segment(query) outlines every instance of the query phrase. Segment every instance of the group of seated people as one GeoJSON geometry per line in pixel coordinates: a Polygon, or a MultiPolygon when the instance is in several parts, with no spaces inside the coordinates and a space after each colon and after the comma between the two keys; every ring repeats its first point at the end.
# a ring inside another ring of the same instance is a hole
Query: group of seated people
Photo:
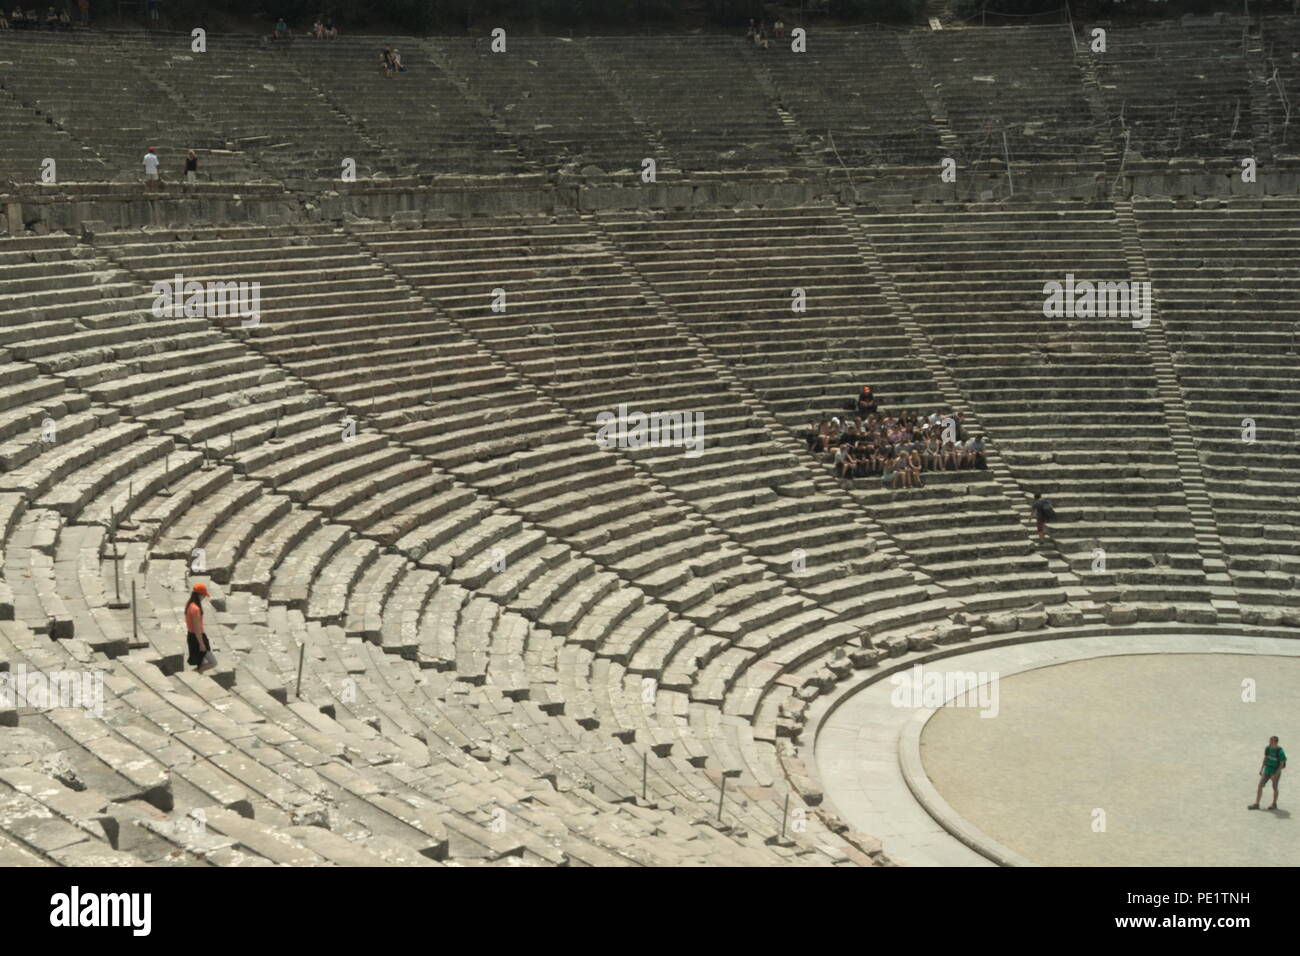
{"type": "Polygon", "coordinates": [[[928,415],[911,411],[887,414],[882,410],[877,393],[869,386],[864,386],[854,404],[852,416],[832,417],[823,416],[819,422],[809,422],[805,437],[809,451],[832,457],[836,476],[841,479],[879,477],[886,488],[924,487],[924,472],[987,468],[985,453],[987,442],[982,434],[969,437],[965,434],[962,412],[949,413],[941,409],[928,415]]]}
{"type": "Polygon", "coordinates": [[[778,39],[785,37],[785,24],[779,17],[773,26],[769,27],[765,19],[757,24],[754,19],[750,19],[745,37],[757,47],[764,49],[769,49],[769,38],[774,36],[778,39]]]}
{"type": "Polygon", "coordinates": [[[335,39],[338,35],[338,31],[330,15],[323,15],[316,18],[312,26],[311,34],[314,38],[321,39],[335,39]]]}
{"type": "MultiPolygon", "coordinates": [[[[339,35],[331,15],[321,15],[316,17],[309,35],[317,39],[334,39],[339,35]]],[[[281,45],[287,45],[293,42],[293,34],[285,19],[280,16],[271,35],[272,42],[281,45]]]]}
{"type": "Polygon", "coordinates": [[[7,20],[0,10],[0,29],[31,30],[72,31],[72,19],[66,10],[58,12],[51,6],[42,17],[34,7],[25,12],[19,7],[15,6],[7,20]]]}
{"type": "Polygon", "coordinates": [[[390,77],[400,72],[407,72],[406,67],[402,64],[400,52],[394,48],[390,48],[384,47],[380,54],[380,64],[383,74],[390,77]]]}

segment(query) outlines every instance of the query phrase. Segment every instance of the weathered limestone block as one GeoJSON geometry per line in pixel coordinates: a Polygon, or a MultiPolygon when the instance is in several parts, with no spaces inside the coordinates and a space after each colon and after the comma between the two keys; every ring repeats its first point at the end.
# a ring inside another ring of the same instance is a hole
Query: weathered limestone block
{"type": "Polygon", "coordinates": [[[1120,626],[1134,624],[1138,619],[1138,613],[1136,608],[1123,605],[1110,605],[1106,611],[1106,623],[1113,626],[1120,626]]]}

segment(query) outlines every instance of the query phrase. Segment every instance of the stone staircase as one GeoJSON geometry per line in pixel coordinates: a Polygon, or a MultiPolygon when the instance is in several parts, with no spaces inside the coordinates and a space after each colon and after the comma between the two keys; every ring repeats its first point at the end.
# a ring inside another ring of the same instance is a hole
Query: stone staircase
{"type": "Polygon", "coordinates": [[[935,79],[931,74],[913,36],[908,32],[900,34],[899,42],[908,56],[917,87],[922,93],[939,133],[940,141],[945,157],[960,158],[960,144],[950,125],[946,108],[942,96],[935,79]]]}

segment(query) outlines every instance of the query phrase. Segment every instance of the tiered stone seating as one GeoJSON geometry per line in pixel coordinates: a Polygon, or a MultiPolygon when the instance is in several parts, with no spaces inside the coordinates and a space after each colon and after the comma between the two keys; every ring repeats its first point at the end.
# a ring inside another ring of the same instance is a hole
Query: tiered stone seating
{"type": "Polygon", "coordinates": [[[864,383],[870,383],[895,408],[934,407],[943,400],[872,279],[864,274],[862,259],[834,208],[797,210],[765,210],[742,213],[716,211],[648,217],[602,218],[602,225],[667,302],[729,367],[735,369],[783,425],[795,430],[823,412],[839,415],[864,383]],[[798,312],[792,294],[797,288],[806,297],[798,312]]]}
{"type": "Polygon", "coordinates": [[[666,170],[699,171],[931,163],[947,150],[964,163],[1004,160],[1003,134],[1014,163],[1056,161],[1100,170],[1103,142],[1127,128],[1134,152],[1147,158],[1220,156],[1266,142],[1286,150],[1283,92],[1293,86],[1293,19],[1269,18],[1259,47],[1244,46],[1238,22],[1207,20],[1111,30],[1107,53],[1096,59],[1097,88],[1076,63],[1069,27],[1059,25],[894,33],[818,29],[805,53],[794,54],[783,41],[761,51],[737,37],[537,38],[511,35],[506,53],[492,53],[484,40],[399,38],[408,72],[386,79],[377,65],[381,41],[354,37],[274,49],[261,38],[210,35],[204,55],[164,37],[15,34],[0,38],[0,117],[18,137],[6,137],[0,175],[32,183],[45,156],[60,160],[60,181],[137,178],[144,145],[160,145],[166,174],[177,176],[184,149],[198,150],[202,178],[219,182],[340,177],[344,158],[355,159],[360,178],[442,173],[507,173],[544,168],[629,174],[651,155],[666,170]],[[105,111],[138,117],[107,132],[100,127],[105,111]],[[1274,75],[1278,78],[1252,92],[1248,75],[1274,75]]]}
{"type": "Polygon", "coordinates": [[[378,167],[389,174],[444,172],[487,174],[519,172],[529,167],[512,142],[493,128],[490,119],[469,102],[447,75],[425,55],[425,44],[417,41],[382,44],[373,38],[342,38],[329,42],[301,42],[288,53],[289,61],[311,78],[313,84],[324,91],[332,104],[355,119],[370,139],[383,145],[385,156],[378,167]],[[386,79],[377,63],[382,45],[397,46],[408,71],[386,79]]]}
{"type": "Polygon", "coordinates": [[[1106,54],[1097,56],[1097,74],[1109,116],[1122,119],[1121,129],[1128,131],[1128,148],[1145,159],[1164,159],[1174,156],[1234,157],[1252,155],[1252,140],[1255,134],[1248,67],[1239,24],[1173,21],[1151,26],[1108,29],[1106,54]]]}
{"type": "MultiPolygon", "coordinates": [[[[791,548],[797,543],[815,546],[823,540],[843,540],[864,532],[851,526],[817,530],[833,501],[806,500],[785,503],[764,481],[807,484],[803,474],[787,471],[791,466],[774,457],[767,466],[757,457],[746,471],[718,467],[726,456],[763,449],[732,398],[694,370],[701,360],[674,328],[655,316],[636,285],[609,251],[592,245],[590,227],[580,222],[553,225],[524,219],[507,235],[485,236],[482,231],[449,226],[422,237],[375,242],[376,252],[391,260],[492,349],[592,426],[599,411],[618,407],[704,411],[706,440],[700,459],[685,457],[682,448],[638,449],[628,455],[729,538],[733,544],[710,558],[694,558],[696,579],[691,581],[692,564],[680,565],[684,543],[653,532],[649,588],[676,611],[712,628],[726,615],[733,590],[750,604],[765,601],[785,606],[781,617],[806,613],[797,601],[777,597],[774,581],[760,582],[757,567],[726,556],[738,544],[756,554],[775,573],[789,572],[791,548]],[[431,249],[449,250],[471,240],[478,232],[498,254],[509,255],[514,248],[530,250],[529,269],[508,268],[502,259],[475,259],[427,265],[431,249]],[[501,315],[483,307],[497,281],[509,286],[507,310],[501,315]],[[634,337],[614,331],[630,314],[639,316],[634,337]],[[735,445],[710,430],[738,426],[735,445]],[[714,477],[706,489],[696,470],[702,463],[714,477]]],[[[615,568],[627,567],[627,542],[620,537],[594,554],[619,556],[615,568]]],[[[771,612],[758,603],[757,621],[770,621],[771,612]]],[[[622,485],[634,487],[635,475],[623,469],[622,485]]],[[[586,457],[610,456],[587,445],[586,457]]]]}
{"type": "Polygon", "coordinates": [[[12,65],[4,68],[4,86],[28,107],[37,110],[60,130],[66,130],[77,143],[92,144],[104,164],[83,169],[75,162],[78,146],[70,144],[59,152],[46,153],[58,161],[59,181],[86,180],[141,181],[142,157],[148,145],[158,147],[164,179],[182,181],[185,150],[195,149],[204,181],[247,182],[257,177],[254,170],[227,143],[218,128],[201,122],[173,92],[151,78],[152,59],[136,57],[133,44],[122,46],[101,36],[35,35],[14,36],[0,46],[0,58],[10,58],[12,65]],[[115,117],[115,123],[105,123],[105,117],[115,117]]]}
{"type": "Polygon", "coordinates": [[[641,159],[657,155],[643,128],[587,60],[587,41],[561,38],[511,36],[505,54],[492,53],[486,40],[446,38],[428,43],[487,102],[525,152],[542,165],[571,164],[577,168],[594,163],[605,171],[640,170],[641,159]]]}
{"type": "MultiPolygon", "coordinates": [[[[715,353],[749,385],[791,433],[822,414],[838,414],[869,381],[891,409],[917,408],[928,412],[944,404],[941,393],[875,283],[863,273],[864,263],[845,224],[834,209],[731,213],[715,212],[605,221],[605,226],[635,265],[715,353]],[[791,292],[803,289],[807,311],[793,312],[791,292]]],[[[1010,587],[1056,586],[1041,557],[1032,554],[1019,524],[987,472],[927,474],[927,489],[897,494],[881,489],[878,482],[862,480],[851,491],[904,549],[941,582],[949,595],[982,594],[1010,587]],[[934,540],[934,527],[966,523],[982,527],[977,552],[934,540]]],[[[853,536],[835,545],[806,549],[808,587],[839,589],[845,585],[841,562],[853,563],[853,536]]],[[[904,592],[871,606],[873,629],[883,630],[891,623],[914,623],[914,617],[896,621],[897,613],[912,612],[904,592]]],[[[875,590],[895,576],[900,584],[911,581],[882,571],[878,560],[868,565],[875,590]]],[[[860,587],[843,592],[845,608],[862,603],[860,587]]],[[[1004,593],[997,600],[1014,604],[1004,593]]]]}
{"type": "Polygon", "coordinates": [[[681,170],[760,169],[796,166],[795,147],[769,96],[762,91],[744,52],[742,38],[702,37],[685,44],[680,37],[646,35],[629,44],[625,38],[590,37],[585,45],[594,65],[621,94],[662,145],[662,154],[655,157],[662,167],[681,170]]]}
{"type": "MultiPolygon", "coordinates": [[[[135,179],[142,146],[201,147],[213,178],[280,180],[316,224],[168,228],[0,239],[0,664],[104,675],[104,719],[67,706],[0,710],[0,864],[497,865],[871,864],[878,851],[825,812],[792,834],[782,809],[816,807],[797,749],[808,701],[885,657],[973,637],[1142,619],[1215,623],[1296,624],[1292,429],[1298,410],[1284,361],[1300,326],[1284,304],[1296,203],[1138,205],[1068,203],[869,212],[840,207],[704,209],[708,197],[791,166],[930,164],[955,133],[965,160],[998,158],[1005,127],[1013,162],[1099,164],[1101,138],[1062,27],[895,35],[814,30],[808,54],[758,50],[733,37],[510,39],[507,55],[470,40],[398,41],[409,72],[384,79],[370,39],[271,47],[245,38],[211,37],[202,62],[168,37],[0,37],[0,124],[60,161],[60,178],[135,179]],[[891,409],[964,406],[992,441],[991,470],[932,474],[922,490],[840,481],[793,434],[811,417],[839,411],[869,381],[891,409]],[[630,190],[568,191],[569,175],[630,174],[645,156],[700,177],[689,212],[413,220],[448,188],[326,190],[350,156],[362,177],[558,172],[555,208],[630,190]],[[1124,279],[1150,263],[1161,324],[1144,335],[1121,318],[1045,319],[1043,283],[1066,278],[1124,279]],[[598,448],[597,414],[619,410],[704,414],[702,447],[598,448]],[[184,280],[258,283],[261,317],[151,315],[152,282],[184,280]],[[183,600],[194,580],[209,582],[208,626],[221,666],[201,676],[183,665],[183,600]],[[1025,517],[1033,490],[1051,495],[1066,520],[1039,546],[1025,517]],[[393,198],[406,228],[352,218],[393,198]],[[1260,441],[1233,450],[1244,417],[1256,418],[1260,441]],[[1191,431],[1232,436],[1189,455],[1191,431]],[[143,117],[101,134],[105,112],[143,117]],[[1241,334],[1223,346],[1224,316],[1241,334]]],[[[1139,42],[1165,50],[1164,32],[1115,30],[1100,79],[1117,96],[1136,83],[1203,98],[1204,125],[1182,124],[1171,156],[1237,149],[1261,124],[1224,130],[1249,57],[1209,80],[1187,64],[1224,49],[1227,26],[1186,38],[1154,73],[1123,52],[1139,42]]],[[[39,161],[26,144],[0,146],[0,173],[31,183],[39,161]]],[[[135,200],[126,219],[203,216],[202,204],[135,200]]],[[[115,190],[92,186],[87,205],[42,223],[85,221],[115,190]]]]}
{"type": "MultiPolygon", "coordinates": [[[[1300,85],[1300,19],[1293,17],[1271,17],[1261,23],[1260,35],[1263,63],[1256,69],[1263,74],[1264,83],[1262,93],[1269,129],[1269,137],[1277,154],[1292,157],[1298,154],[1295,126],[1296,98],[1300,85]]],[[[1255,130],[1257,137],[1263,137],[1263,130],[1255,130]]]]}
{"type": "Polygon", "coordinates": [[[271,51],[251,37],[209,36],[206,54],[194,54],[171,39],[126,35],[116,39],[122,55],[150,65],[156,80],[188,107],[209,128],[220,133],[229,144],[273,176],[339,179],[345,159],[355,159],[358,178],[368,176],[383,168],[381,146],[358,128],[352,119],[337,109],[299,73],[288,51],[271,51]]]}
{"type": "Polygon", "coordinates": [[[1135,204],[1139,231],[1152,276],[1211,499],[1220,539],[1228,556],[1229,571],[1245,605],[1254,605],[1272,624],[1296,607],[1294,584],[1298,558],[1293,507],[1297,492],[1296,422],[1300,407],[1294,371],[1300,321],[1292,294],[1297,267],[1296,234],[1300,227],[1300,205],[1290,198],[1258,201],[1210,202],[1194,206],[1155,201],[1135,204]],[[1243,441],[1244,419],[1255,420],[1255,443],[1243,441]]]}
{"type": "MultiPolygon", "coordinates": [[[[41,181],[45,159],[55,159],[55,174],[63,180],[96,179],[106,178],[108,169],[90,147],[79,142],[67,133],[50,125],[45,117],[5,89],[0,89],[0,182],[35,183],[41,181]]],[[[0,58],[5,56],[6,45],[0,43],[0,58]]]]}
{"type": "MultiPolygon", "coordinates": [[[[20,240],[5,245],[0,270],[5,277],[0,319],[9,354],[17,359],[6,379],[5,446],[0,465],[0,487],[14,505],[9,511],[9,561],[3,570],[7,591],[14,595],[16,617],[39,632],[59,638],[76,638],[99,650],[126,650],[123,622],[107,610],[99,560],[103,551],[102,529],[115,526],[138,494],[146,494],[167,473],[175,447],[171,438],[149,434],[146,424],[126,417],[94,390],[94,384],[117,374],[168,338],[194,329],[195,320],[149,325],[131,282],[63,237],[20,240]]],[[[197,458],[176,455],[177,476],[198,464],[197,458]]]]}
{"type": "Polygon", "coordinates": [[[863,215],[862,222],[907,303],[941,354],[1019,483],[1027,513],[1032,491],[1042,491],[1066,519],[1053,528],[1053,538],[1087,585],[1120,578],[1138,598],[1149,589],[1151,598],[1169,602],[1181,593],[1195,601],[1205,580],[1151,366],[1140,334],[1127,317],[1046,318],[1044,284],[1074,274],[1077,280],[1128,280],[1129,275],[1112,209],[1054,205],[1008,209],[975,207],[898,215],[863,215]],[[1092,564],[1097,547],[1106,551],[1106,575],[1094,574],[1092,564]]]}
{"type": "Polygon", "coordinates": [[[922,91],[917,88],[913,69],[896,33],[889,31],[850,32],[818,29],[804,54],[792,54],[787,45],[778,43],[768,50],[751,50],[755,69],[769,72],[785,107],[818,150],[821,161],[827,165],[874,166],[882,164],[931,165],[941,156],[938,131],[922,91]]]}
{"type": "MultiPolygon", "coordinates": [[[[581,674],[593,665],[596,653],[624,658],[663,635],[656,675],[675,667],[689,675],[696,666],[688,657],[675,666],[672,655],[693,646],[699,654],[726,642],[670,629],[669,605],[648,601],[642,593],[514,518],[496,516],[471,491],[431,498],[427,471],[408,475],[407,460],[363,432],[338,466],[322,472],[313,457],[339,447],[332,434],[301,431],[287,419],[281,421],[282,444],[230,453],[232,465],[283,494],[255,496],[190,541],[167,544],[168,551],[185,552],[191,544],[206,547],[211,578],[270,601],[272,608],[302,609],[323,622],[338,621],[427,667],[453,669],[458,680],[502,687],[507,694],[537,693],[534,669],[520,667],[511,642],[498,647],[494,629],[470,625],[476,612],[496,605],[474,601],[466,586],[520,613],[550,634],[564,637],[566,653],[581,654],[544,695],[572,714],[585,714],[599,727],[598,709],[581,674]],[[389,561],[363,590],[375,611],[349,611],[346,590],[365,581],[377,552],[363,540],[349,538],[348,524],[456,583],[448,587],[389,561]],[[360,492],[374,475],[394,474],[393,501],[412,503],[411,514],[388,515],[360,492]],[[291,502],[321,503],[339,524],[321,523],[317,510],[297,511],[291,502]],[[460,508],[467,521],[437,519],[451,506],[460,508]],[[492,565],[499,553],[506,570],[498,575],[492,565]],[[445,641],[451,632],[460,635],[453,646],[445,641]]],[[[314,349],[289,317],[296,286],[298,247],[267,231],[261,252],[245,243],[239,253],[246,263],[235,279],[261,281],[265,321],[251,340],[331,394],[357,401],[366,396],[347,393],[355,374],[336,371],[346,343],[314,349]]],[[[755,565],[736,575],[737,557],[710,558],[697,550],[696,561],[708,587],[687,592],[685,582],[651,584],[682,590],[683,614],[713,622],[754,592],[746,583],[762,573],[755,565]]],[[[176,252],[149,256],[150,249],[119,243],[110,247],[115,258],[147,281],[179,269],[188,277],[209,278],[213,264],[204,260],[218,247],[197,239],[176,252]]],[[[410,341],[421,336],[420,325],[401,324],[396,344],[381,337],[366,343],[370,381],[361,387],[382,405],[401,393],[403,379],[386,380],[389,395],[376,394],[373,369],[397,361],[418,375],[424,363],[412,362],[410,341]]],[[[459,378],[482,359],[433,323],[459,378]]],[[[330,271],[341,294],[333,307],[345,327],[361,320],[347,318],[349,269],[339,260],[330,271]]],[[[308,255],[344,253],[344,245],[315,235],[308,255]]],[[[320,315],[329,315],[333,299],[323,287],[315,291],[320,315]]],[[[487,472],[462,461],[461,474],[483,483],[487,472]]],[[[572,426],[556,418],[567,434],[560,448],[569,453],[576,436],[572,426]]],[[[445,359],[432,359],[426,371],[450,376],[445,359]]],[[[755,616],[755,626],[772,619],[769,609],[755,616]]],[[[518,436],[534,442],[543,434],[524,430],[518,436]]],[[[382,295],[371,288],[370,306],[382,302],[382,295]]],[[[395,416],[393,430],[401,436],[403,416],[395,416]]],[[[702,535],[701,544],[716,551],[717,543],[702,535]]],[[[593,508],[585,524],[594,526],[599,512],[593,508]]],[[[667,589],[660,599],[675,602],[674,592],[667,589]]],[[[632,486],[630,471],[618,487],[632,486]]],[[[743,621],[728,628],[743,634],[743,621]]],[[[365,289],[365,270],[355,273],[365,289]]]]}
{"type": "MultiPolygon", "coordinates": [[[[365,233],[369,245],[504,361],[526,374],[541,391],[595,427],[596,413],[625,404],[631,409],[703,411],[706,420],[703,454],[697,459],[684,457],[682,448],[635,449],[623,452],[649,475],[651,489],[661,484],[736,546],[753,553],[769,570],[762,578],[742,565],[729,583],[702,565],[697,585],[727,587],[701,604],[698,595],[681,607],[676,590],[684,574],[673,556],[685,543],[679,536],[655,547],[649,590],[676,612],[728,638],[689,638],[698,665],[680,666],[685,654],[660,642],[659,632],[628,655],[617,643],[603,680],[622,683],[626,674],[652,674],[669,686],[690,688],[690,699],[716,707],[734,691],[740,695],[730,713],[746,718],[783,665],[870,631],[871,615],[918,597],[911,572],[893,570],[886,554],[869,557],[874,546],[870,529],[840,510],[846,503],[817,492],[792,455],[767,451],[770,439],[732,394],[701,368],[715,362],[651,307],[639,282],[589,223],[522,219],[467,226],[447,224],[415,232],[365,233]],[[794,548],[806,548],[818,570],[808,582],[791,567],[794,548]],[[489,309],[493,287],[508,290],[504,313],[489,309]],[[745,454],[743,470],[727,466],[739,451],[745,454]],[[754,671],[758,661],[771,661],[772,667],[754,671]],[[789,581],[783,590],[770,574],[789,581]]],[[[683,713],[694,738],[706,740],[724,768],[744,769],[744,747],[722,747],[694,710],[683,713]]],[[[590,553],[599,558],[619,555],[615,570],[625,569],[626,544],[619,537],[590,553]]],[[[938,605],[914,611],[908,621],[949,610],[938,605]]],[[[648,536],[643,523],[630,529],[634,539],[648,536]]],[[[756,745],[747,732],[740,735],[750,750],[756,745]]],[[[647,621],[663,616],[646,606],[647,621]]]]}
{"type": "MultiPolygon", "coordinates": [[[[450,747],[426,749],[388,723],[390,717],[422,734],[475,726],[465,710],[436,719],[425,709],[416,724],[399,703],[412,700],[409,682],[402,697],[387,693],[372,726],[346,715],[337,702],[318,710],[303,703],[289,703],[272,676],[263,691],[251,666],[233,692],[190,674],[168,678],[134,657],[123,657],[111,666],[107,721],[89,721],[76,710],[23,715],[22,724],[66,780],[87,793],[74,805],[56,783],[29,791],[84,833],[59,837],[45,828],[45,844],[31,840],[21,812],[7,813],[0,828],[21,852],[63,862],[86,862],[124,851],[136,859],[228,865],[266,860],[279,863],[419,863],[411,848],[446,862],[647,863],[759,862],[768,855],[701,828],[669,823],[662,810],[619,810],[585,790],[565,788],[570,797],[538,785],[536,767],[553,773],[555,761],[509,745],[513,735],[493,716],[483,734],[512,766],[466,759],[464,734],[452,733],[450,747]],[[538,799],[555,812],[540,817],[532,808],[538,799]],[[673,832],[671,840],[656,840],[652,827],[673,832]],[[350,771],[335,759],[346,751],[352,754],[350,771]],[[190,816],[201,809],[201,826],[190,816]]],[[[370,687],[366,673],[385,673],[384,688],[394,686],[393,659],[379,654],[380,668],[353,653],[337,659],[327,652],[320,662],[337,660],[361,691],[341,694],[352,714],[365,713],[370,687]]],[[[0,647],[6,660],[51,666],[47,643],[16,624],[0,624],[0,647]]],[[[264,631],[278,640],[296,631],[291,620],[264,631]]],[[[28,784],[39,775],[13,773],[4,783],[28,784]]],[[[651,794],[658,801],[664,784],[651,777],[651,794]]],[[[431,703],[448,692],[426,688],[431,703]]],[[[338,649],[343,643],[331,641],[313,648],[338,649]]],[[[596,783],[582,775],[577,782],[584,788],[596,783]]],[[[591,753],[591,739],[574,752],[591,753]]]]}
{"type": "Polygon", "coordinates": [[[1003,159],[1004,133],[1012,162],[1039,161],[1100,162],[1099,135],[1083,92],[1081,78],[1074,65],[1070,28],[1064,26],[1029,26],[986,30],[928,31],[914,37],[932,76],[950,128],[957,138],[965,161],[1003,159]]]}
{"type": "MultiPolygon", "coordinates": [[[[600,379],[623,378],[625,402],[637,400],[639,384],[626,378],[645,366],[644,344],[613,343],[607,329],[631,310],[651,318],[644,302],[607,254],[591,247],[591,229],[578,221],[556,226],[522,219],[514,228],[445,226],[420,232],[366,236],[369,246],[499,356],[554,396],[570,414],[593,422],[599,406],[586,396],[598,368],[600,379]],[[508,290],[504,315],[486,308],[498,282],[508,290]],[[472,251],[485,242],[494,253],[491,259],[472,251]],[[604,343],[600,360],[589,354],[594,343],[604,343]],[[577,275],[584,291],[579,296],[572,280],[560,276],[577,275]],[[516,255],[529,255],[527,267],[511,262],[516,255]],[[637,349],[636,358],[622,354],[625,347],[637,349]]],[[[713,626],[737,604],[764,600],[755,589],[764,573],[733,546],[690,519],[680,499],[675,503],[616,456],[596,447],[594,423],[585,435],[556,410],[516,436],[506,455],[487,453],[472,430],[464,440],[476,442],[479,460],[458,470],[469,480],[511,501],[621,573],[629,575],[670,609],[706,626],[713,626]],[[647,527],[646,515],[661,515],[647,527]]],[[[677,344],[664,340],[673,330],[650,326],[637,331],[662,350],[661,375],[685,366],[677,344]]],[[[535,416],[545,405],[523,388],[518,401],[535,416]]],[[[780,586],[770,580],[761,586],[773,597],[780,586]]]]}

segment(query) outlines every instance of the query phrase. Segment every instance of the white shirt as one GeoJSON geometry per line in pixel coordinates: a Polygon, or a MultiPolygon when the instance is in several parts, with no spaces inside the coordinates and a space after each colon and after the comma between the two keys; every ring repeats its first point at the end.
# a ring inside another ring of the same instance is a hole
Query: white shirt
{"type": "Polygon", "coordinates": [[[157,173],[159,165],[159,161],[157,155],[153,153],[147,153],[143,158],[145,173],[157,173]]]}

